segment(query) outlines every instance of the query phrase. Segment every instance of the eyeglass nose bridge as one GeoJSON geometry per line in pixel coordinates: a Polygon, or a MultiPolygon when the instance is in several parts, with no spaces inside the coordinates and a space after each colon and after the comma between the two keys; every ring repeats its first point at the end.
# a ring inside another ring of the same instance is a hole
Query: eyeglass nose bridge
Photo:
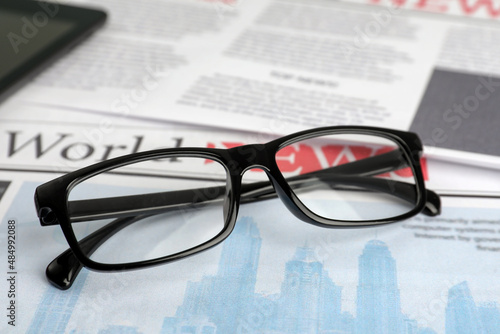
{"type": "Polygon", "coordinates": [[[227,165],[232,175],[238,175],[243,176],[244,173],[249,170],[255,168],[261,169],[267,172],[269,170],[271,158],[268,148],[265,144],[252,144],[248,145],[244,145],[235,147],[228,150],[228,158],[227,165]]]}
{"type": "Polygon", "coordinates": [[[227,164],[231,173],[233,191],[241,195],[234,200],[235,210],[230,210],[234,214],[233,218],[235,221],[240,201],[244,200],[245,195],[249,195],[253,198],[259,198],[253,192],[253,188],[252,184],[248,184],[242,185],[242,179],[245,173],[252,169],[259,169],[265,172],[268,178],[269,186],[268,190],[264,190],[261,183],[267,181],[257,182],[255,185],[259,184],[258,191],[268,193],[266,194],[274,193],[294,216],[304,221],[315,224],[316,223],[303,212],[306,210],[301,203],[297,199],[289,187],[285,185],[286,182],[282,178],[281,173],[277,172],[276,164],[274,158],[276,149],[265,144],[253,144],[251,145],[245,145],[232,148],[227,151],[228,157],[227,164]]]}

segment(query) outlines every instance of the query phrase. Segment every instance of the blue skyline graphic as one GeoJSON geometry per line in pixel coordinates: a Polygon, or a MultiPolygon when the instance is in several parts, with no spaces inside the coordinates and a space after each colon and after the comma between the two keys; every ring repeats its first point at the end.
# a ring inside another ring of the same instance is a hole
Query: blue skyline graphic
{"type": "Polygon", "coordinates": [[[68,291],[63,292],[51,286],[47,290],[43,295],[27,333],[31,334],[42,333],[64,333],[78,299],[88,275],[88,271],[82,270],[80,274],[81,276],[68,291]]]}
{"type": "MultiPolygon", "coordinates": [[[[418,319],[412,319],[403,314],[398,286],[396,262],[386,244],[379,240],[372,240],[367,243],[358,259],[358,279],[356,301],[356,316],[342,310],[342,288],[333,281],[321,262],[317,260],[313,249],[307,246],[298,247],[293,256],[285,265],[284,277],[279,292],[271,295],[260,294],[255,291],[262,240],[257,226],[250,217],[242,217],[238,222],[231,236],[223,243],[217,274],[187,283],[183,302],[173,316],[163,318],[161,334],[187,334],[255,333],[272,334],[280,333],[355,334],[362,333],[435,334],[434,329],[418,327],[418,319]]],[[[445,319],[445,334],[487,334],[500,333],[500,309],[495,302],[476,304],[466,280],[449,288],[445,319]]],[[[85,279],[81,276],[70,291],[59,291],[51,287],[44,293],[30,328],[30,333],[60,333],[68,331],[67,326],[85,279]]],[[[125,333],[141,333],[137,328],[108,324],[98,334],[125,333]]],[[[74,328],[73,333],[83,333],[74,328]]]]}

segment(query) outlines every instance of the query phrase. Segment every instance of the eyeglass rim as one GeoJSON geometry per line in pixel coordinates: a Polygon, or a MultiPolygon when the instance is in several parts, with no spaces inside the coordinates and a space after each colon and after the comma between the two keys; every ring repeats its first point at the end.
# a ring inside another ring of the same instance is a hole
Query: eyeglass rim
{"type": "MultiPolygon", "coordinates": [[[[403,220],[407,219],[421,212],[425,206],[426,198],[426,189],[420,161],[423,151],[423,146],[421,141],[417,134],[399,130],[375,127],[357,126],[348,127],[344,126],[337,127],[328,127],[315,129],[318,131],[304,131],[286,136],[272,142],[272,144],[278,145],[275,149],[277,152],[283,148],[295,143],[329,134],[332,134],[330,130],[338,130],[333,134],[354,134],[375,135],[379,137],[389,139],[397,144],[402,148],[406,158],[414,175],[417,200],[414,208],[406,213],[387,218],[362,221],[348,221],[337,219],[328,219],[316,214],[300,201],[284,178],[275,161],[274,165],[276,172],[271,174],[283,178],[279,184],[285,186],[286,197],[293,199],[295,205],[301,207],[300,211],[308,213],[306,216],[296,215],[299,219],[321,227],[346,228],[355,228],[381,225],[403,220]],[[328,222],[336,222],[332,225],[328,222]]],[[[289,211],[295,214],[295,209],[288,207],[289,211]]]]}
{"type": "MultiPolygon", "coordinates": [[[[71,249],[79,261],[88,268],[101,271],[112,271],[153,266],[181,259],[205,250],[218,244],[228,237],[234,228],[239,205],[239,191],[235,191],[235,183],[239,182],[236,174],[229,170],[228,163],[232,159],[230,150],[214,148],[189,148],[169,148],[135,153],[100,162],[90,166],[71,172],[38,187],[35,193],[36,208],[43,226],[52,225],[60,225],[71,249]],[[203,158],[209,158],[220,163],[226,169],[228,173],[234,198],[230,204],[229,214],[225,218],[224,227],[217,236],[198,246],[172,255],[150,260],[116,264],[108,264],[93,261],[81,250],[68,217],[66,202],[68,194],[74,186],[93,176],[109,170],[137,162],[165,156],[170,157],[177,154],[203,158]],[[51,207],[56,219],[52,221],[42,221],[40,210],[45,207],[51,207]]],[[[261,148],[266,151],[268,156],[274,156],[280,149],[293,143],[327,134],[352,133],[360,134],[375,135],[393,140],[402,148],[409,162],[414,174],[416,183],[417,199],[414,209],[404,214],[386,219],[372,220],[373,224],[368,225],[380,225],[409,218],[422,211],[425,204],[425,186],[419,160],[422,152],[422,145],[417,135],[410,132],[375,127],[355,126],[333,126],[306,130],[275,139],[265,144],[247,145],[261,148]]],[[[285,198],[293,200],[284,202],[288,209],[299,218],[309,223],[323,227],[358,227],[366,225],[350,222],[345,225],[331,224],[327,222],[341,222],[341,220],[326,219],[317,215],[304,206],[291,189],[278,168],[275,159],[271,159],[268,166],[270,178],[280,198],[285,198]]]]}

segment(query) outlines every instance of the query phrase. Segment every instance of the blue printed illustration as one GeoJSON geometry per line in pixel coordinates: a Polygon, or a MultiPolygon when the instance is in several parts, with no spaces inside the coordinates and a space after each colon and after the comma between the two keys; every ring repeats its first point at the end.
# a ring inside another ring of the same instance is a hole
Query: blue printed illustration
{"type": "MultiPolygon", "coordinates": [[[[337,285],[309,246],[305,245],[297,248],[294,254],[285,265],[284,276],[279,293],[265,295],[256,292],[257,272],[262,241],[258,227],[252,218],[244,217],[239,220],[233,233],[223,244],[217,273],[188,283],[182,304],[178,307],[175,316],[165,316],[161,328],[161,334],[270,333],[316,333],[320,334],[343,333],[370,333],[433,334],[436,330],[418,325],[418,319],[412,319],[402,314],[400,291],[398,287],[397,264],[387,244],[379,240],[372,240],[366,243],[358,260],[358,277],[355,315],[342,310],[342,286],[337,285]]],[[[500,309],[495,302],[476,304],[466,281],[450,287],[446,307],[445,334],[471,333],[486,334],[500,333],[500,309]]],[[[51,287],[47,289],[39,305],[30,327],[30,333],[85,333],[77,329],[67,328],[71,314],[87,274],[83,272],[77,284],[71,291],[61,292],[51,287]]],[[[99,330],[99,334],[118,333],[141,333],[135,326],[110,325],[99,330]]]]}

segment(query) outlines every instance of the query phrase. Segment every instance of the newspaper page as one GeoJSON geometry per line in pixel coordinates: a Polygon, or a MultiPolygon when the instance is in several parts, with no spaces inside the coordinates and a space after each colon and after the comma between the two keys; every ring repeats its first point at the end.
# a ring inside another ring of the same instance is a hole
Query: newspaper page
{"type": "Polygon", "coordinates": [[[133,2],[109,0],[93,4],[108,8],[111,18],[108,27],[52,69],[19,95],[19,99],[48,105],[60,104],[73,108],[102,111],[142,118],[170,120],[215,126],[283,134],[315,126],[349,124],[383,126],[415,131],[423,138],[429,156],[454,159],[482,166],[499,167],[496,108],[500,97],[498,90],[500,74],[495,39],[498,34],[496,2],[454,1],[444,5],[437,2],[390,2],[372,1],[371,5],[321,0],[309,1],[149,1],[138,8],[133,2]],[[465,15],[443,15],[458,12],[459,7],[465,15]],[[419,12],[408,10],[420,6],[423,10],[419,12]]]}
{"type": "MultiPolygon", "coordinates": [[[[497,333],[500,329],[500,287],[498,279],[498,256],[500,249],[500,228],[498,199],[484,199],[443,197],[443,212],[437,218],[420,215],[399,223],[367,229],[326,229],[307,224],[294,217],[279,200],[274,199],[241,205],[235,229],[229,238],[214,248],[183,260],[142,270],[105,273],[83,269],[72,287],[64,292],[54,287],[45,278],[46,265],[69,247],[59,226],[40,226],[33,203],[34,190],[40,184],[68,171],[115,156],[161,147],[228,147],[257,141],[252,135],[204,131],[170,130],[119,127],[106,135],[98,126],[61,124],[46,125],[13,122],[1,122],[0,143],[3,147],[0,170],[0,238],[3,246],[0,252],[5,277],[0,284],[5,315],[0,325],[0,332],[39,333],[387,333],[497,333]]],[[[135,186],[129,176],[118,180],[106,179],[99,186],[99,192],[118,186],[124,191],[135,186]]],[[[433,183],[434,172],[424,167],[428,183],[433,183]]],[[[250,179],[262,179],[255,170],[250,179]]],[[[168,169],[168,161],[157,168],[168,169]]],[[[296,164],[304,163],[297,155],[296,164]]]]}
{"type": "MultiPolygon", "coordinates": [[[[265,143],[277,137],[269,134],[213,130],[205,128],[183,128],[177,125],[167,128],[163,125],[159,127],[148,122],[128,124],[120,124],[121,119],[107,115],[97,115],[76,113],[76,118],[68,117],[73,114],[67,110],[57,110],[53,113],[45,112],[40,118],[35,116],[41,112],[38,107],[26,107],[6,110],[15,110],[21,118],[10,116],[6,112],[0,117],[1,141],[0,171],[7,173],[40,172],[50,177],[75,170],[98,162],[133,153],[161,148],[199,147],[227,149],[247,144],[265,143]],[[66,115],[66,121],[56,121],[66,115]],[[80,121],[84,117],[87,122],[80,121]]],[[[425,181],[428,187],[441,194],[489,197],[500,196],[500,179],[496,170],[455,164],[432,159],[422,158],[421,163],[425,181]]],[[[304,168],[313,161],[322,161],[324,157],[307,154],[299,149],[280,158],[290,162],[289,169],[294,170],[304,168]]],[[[348,151],[338,151],[338,156],[333,160],[340,161],[355,161],[357,156],[348,151]]],[[[262,180],[262,172],[250,170],[246,176],[251,180],[262,180]]]]}
{"type": "MultiPolygon", "coordinates": [[[[170,88],[171,77],[182,68],[188,68],[192,71],[219,53],[219,40],[232,31],[236,16],[233,11],[220,12],[218,2],[191,0],[184,1],[174,0],[150,0],[138,2],[129,0],[124,1],[112,0],[101,1],[85,0],[70,0],[63,3],[93,7],[105,10],[109,16],[106,26],[72,51],[69,56],[59,61],[14,98],[17,101],[28,101],[42,105],[61,106],[81,110],[104,111],[123,116],[152,116],[143,112],[145,102],[156,96],[163,99],[171,97],[170,88]]],[[[173,113],[163,101],[154,107],[159,115],[173,113]]],[[[57,1],[51,8],[53,12],[57,12],[57,1]]],[[[153,118],[168,118],[161,116],[153,118]]]]}
{"type": "Polygon", "coordinates": [[[428,156],[492,167],[500,166],[496,107],[499,103],[500,67],[497,55],[499,32],[497,21],[499,4],[493,0],[427,1],[372,1],[361,3],[322,0],[306,1],[291,0],[207,1],[150,0],[142,2],[107,0],[76,2],[107,8],[110,14],[109,25],[42,76],[29,88],[18,94],[18,100],[45,105],[60,105],[83,110],[96,110],[141,118],[169,120],[236,129],[283,134],[317,126],[347,124],[381,126],[415,131],[423,138],[428,156]]]}
{"type": "Polygon", "coordinates": [[[478,1],[474,0],[460,0],[456,1],[440,0],[346,0],[349,2],[355,2],[367,4],[372,4],[384,6],[395,6],[411,10],[451,15],[497,20],[500,16],[500,1],[496,0],[482,0],[478,1]]]}

